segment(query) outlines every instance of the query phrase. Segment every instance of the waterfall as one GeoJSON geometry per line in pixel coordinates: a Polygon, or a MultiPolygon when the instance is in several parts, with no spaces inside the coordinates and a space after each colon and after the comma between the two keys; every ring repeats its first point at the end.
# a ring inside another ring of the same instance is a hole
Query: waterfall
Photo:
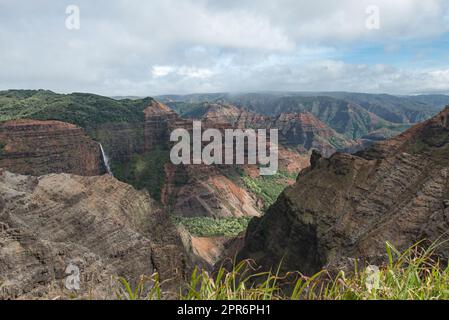
{"type": "Polygon", "coordinates": [[[112,176],[113,176],[113,174],[109,164],[109,160],[107,156],[104,151],[103,147],[101,143],[99,143],[100,148],[102,156],[102,158],[104,165],[106,168],[107,173],[112,176]]]}

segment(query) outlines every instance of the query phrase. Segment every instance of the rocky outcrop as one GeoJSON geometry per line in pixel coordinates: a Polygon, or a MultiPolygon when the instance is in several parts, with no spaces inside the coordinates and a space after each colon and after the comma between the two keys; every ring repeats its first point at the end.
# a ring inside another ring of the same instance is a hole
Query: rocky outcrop
{"type": "Polygon", "coordinates": [[[186,183],[177,186],[172,194],[175,195],[171,209],[173,215],[188,217],[213,217],[217,218],[230,217],[259,216],[260,214],[261,205],[254,196],[248,192],[245,188],[234,181],[228,176],[233,175],[232,170],[229,166],[220,170],[216,166],[193,165],[186,168],[188,179],[186,183]]]}
{"type": "MultiPolygon", "coordinates": [[[[414,127],[397,137],[380,143],[356,155],[338,153],[329,158],[314,157],[312,167],[303,171],[294,186],[287,188],[277,201],[262,218],[254,218],[247,231],[244,247],[239,254],[239,259],[250,258],[265,268],[276,268],[282,260],[282,269],[286,271],[299,271],[310,275],[324,267],[331,268],[346,266],[350,257],[369,262],[383,260],[386,240],[401,250],[423,239],[433,241],[446,234],[449,229],[449,146],[448,107],[436,117],[414,127]]],[[[446,244],[441,249],[442,257],[449,258],[448,248],[446,244]]]]}
{"type": "Polygon", "coordinates": [[[207,263],[210,268],[219,260],[227,242],[230,241],[230,237],[192,237],[191,242],[192,240],[192,246],[194,254],[202,258],[207,263]]]}
{"type": "Polygon", "coordinates": [[[153,100],[149,106],[144,110],[145,120],[144,130],[145,144],[144,151],[150,151],[155,148],[167,148],[170,140],[170,133],[169,126],[176,122],[179,118],[175,112],[165,105],[154,100],[153,100]]]}
{"type": "Polygon", "coordinates": [[[215,103],[211,104],[206,104],[205,108],[206,108],[205,112],[201,119],[207,123],[214,125],[221,123],[229,124],[233,128],[243,128],[241,129],[250,128],[270,128],[271,126],[272,119],[269,117],[242,109],[236,107],[232,105],[223,103],[215,103]]]}
{"type": "Polygon", "coordinates": [[[319,150],[324,156],[329,156],[339,150],[357,151],[363,147],[362,142],[349,139],[343,135],[338,133],[316,117],[310,112],[298,112],[282,113],[276,116],[266,116],[230,105],[225,103],[211,103],[204,106],[205,109],[201,119],[206,123],[212,126],[222,123],[228,124],[231,128],[275,129],[279,129],[279,141],[283,146],[295,149],[300,153],[304,154],[313,149],[319,150]]]}
{"type": "Polygon", "coordinates": [[[54,174],[38,177],[17,175],[1,170],[0,175],[0,299],[31,298],[66,298],[70,297],[103,299],[114,298],[117,284],[113,277],[123,276],[132,283],[138,280],[141,275],[150,275],[157,270],[163,279],[180,279],[186,272],[188,265],[187,257],[180,238],[169,218],[145,192],[140,192],[108,175],[97,177],[84,177],[66,174],[54,174]],[[66,268],[72,264],[80,269],[80,291],[70,291],[65,288],[66,268]]]}
{"type": "Polygon", "coordinates": [[[284,145],[292,147],[298,148],[300,152],[305,153],[314,149],[319,150],[324,156],[330,156],[338,150],[348,149],[356,147],[360,143],[348,139],[338,133],[329,127],[310,113],[283,113],[278,116],[271,127],[278,128],[283,141],[284,145]]]}
{"type": "Polygon", "coordinates": [[[0,123],[0,167],[16,173],[27,174],[38,176],[50,173],[71,173],[79,175],[88,176],[98,175],[105,172],[99,145],[88,137],[81,128],[74,125],[58,121],[16,120],[0,123]]]}

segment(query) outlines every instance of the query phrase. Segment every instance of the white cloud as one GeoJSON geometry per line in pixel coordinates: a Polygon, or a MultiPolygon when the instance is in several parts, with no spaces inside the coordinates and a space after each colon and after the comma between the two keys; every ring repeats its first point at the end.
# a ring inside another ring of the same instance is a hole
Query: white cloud
{"type": "Polygon", "coordinates": [[[153,66],[151,72],[154,78],[162,77],[166,76],[171,73],[175,70],[175,68],[171,66],[153,66]]]}
{"type": "Polygon", "coordinates": [[[383,64],[370,65],[366,64],[350,64],[342,61],[326,59],[326,60],[305,61],[298,64],[293,64],[288,60],[276,64],[272,61],[255,65],[233,65],[223,68],[218,64],[205,79],[200,77],[193,79],[186,76],[176,76],[182,67],[165,77],[155,78],[138,86],[135,90],[142,90],[148,88],[158,87],[161,92],[179,93],[233,91],[263,91],[268,90],[291,91],[350,91],[376,93],[409,94],[420,93],[442,93],[449,94],[449,69],[417,69],[411,70],[398,68],[383,64]]]}
{"type": "Polygon", "coordinates": [[[182,68],[179,68],[178,73],[179,75],[194,78],[198,78],[202,79],[209,78],[213,73],[211,70],[204,68],[184,67],[180,67],[182,68]]]}
{"type": "Polygon", "coordinates": [[[394,66],[382,61],[369,61],[365,64],[351,59],[352,47],[365,43],[376,44],[392,55],[399,54],[409,41],[431,40],[449,31],[449,3],[444,0],[316,0],[312,1],[300,0],[227,0],[154,0],[150,1],[110,0],[89,1],[85,0],[57,1],[44,0],[32,2],[21,0],[0,0],[0,89],[15,88],[46,88],[61,92],[86,91],[109,95],[144,95],[176,92],[267,90],[342,90],[390,92],[447,91],[447,66],[442,58],[438,66],[394,66]],[[80,7],[81,28],[78,32],[65,29],[65,6],[76,3],[80,7]],[[365,25],[367,5],[377,5],[380,10],[380,30],[368,30],[365,25]]]}
{"type": "MultiPolygon", "coordinates": [[[[294,39],[295,43],[306,42],[313,43],[351,41],[374,39],[381,41],[393,38],[401,39],[434,36],[440,34],[448,29],[447,19],[448,2],[443,0],[343,0],[336,1],[320,0],[309,1],[301,0],[281,0],[274,2],[270,0],[253,1],[249,0],[230,1],[238,6],[246,8],[268,18],[271,23],[281,28],[290,39],[294,39]],[[369,15],[365,10],[370,6],[375,6],[379,8],[380,18],[380,30],[369,30],[366,26],[366,21],[369,15]]],[[[226,8],[233,9],[228,0],[226,8]]],[[[218,5],[218,1],[213,1],[218,5]]]]}
{"type": "Polygon", "coordinates": [[[199,68],[183,66],[179,67],[171,66],[153,66],[151,72],[154,78],[164,77],[174,73],[178,75],[183,77],[194,78],[198,78],[202,79],[210,77],[214,73],[210,70],[205,68],[199,68]]]}

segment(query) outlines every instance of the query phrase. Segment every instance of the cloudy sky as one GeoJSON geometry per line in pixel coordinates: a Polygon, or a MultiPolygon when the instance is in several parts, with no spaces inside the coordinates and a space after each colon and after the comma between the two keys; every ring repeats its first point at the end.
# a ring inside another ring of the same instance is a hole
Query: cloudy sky
{"type": "Polygon", "coordinates": [[[334,91],[381,92],[397,94],[430,93],[449,93],[449,0],[277,0],[99,0],[95,1],[37,0],[0,0],[0,90],[14,88],[48,89],[58,92],[92,92],[105,95],[136,95],[141,96],[171,93],[263,91],[268,90],[293,91],[334,91]],[[77,15],[73,6],[79,9],[79,28],[77,28],[77,15]]]}

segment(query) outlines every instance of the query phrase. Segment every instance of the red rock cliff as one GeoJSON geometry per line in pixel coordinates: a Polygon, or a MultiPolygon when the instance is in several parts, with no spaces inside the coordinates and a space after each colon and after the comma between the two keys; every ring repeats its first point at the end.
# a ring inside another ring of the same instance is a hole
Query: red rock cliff
{"type": "Polygon", "coordinates": [[[90,176],[99,175],[104,172],[101,153],[99,145],[88,137],[82,129],[74,125],[58,121],[16,120],[0,123],[0,167],[16,173],[39,176],[51,173],[70,173],[85,176],[90,176]]]}

